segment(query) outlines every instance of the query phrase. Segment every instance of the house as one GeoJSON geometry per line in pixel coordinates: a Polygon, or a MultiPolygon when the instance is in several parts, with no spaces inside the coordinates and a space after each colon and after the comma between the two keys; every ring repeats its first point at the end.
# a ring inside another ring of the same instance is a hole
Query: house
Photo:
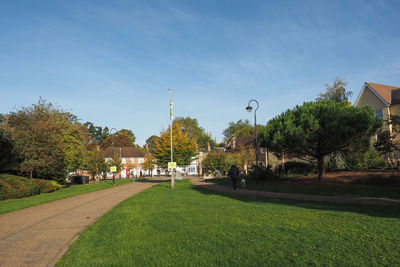
{"type": "MultiPolygon", "coordinates": [[[[381,131],[375,137],[376,139],[385,134],[388,136],[392,136],[392,125],[386,123],[391,116],[395,115],[400,116],[400,86],[393,86],[374,83],[369,82],[365,82],[361,91],[356,100],[354,106],[359,107],[365,106],[367,105],[371,107],[375,110],[376,116],[384,120],[385,122],[381,131]]],[[[392,157],[387,157],[388,162],[393,161],[391,160],[397,161],[400,157],[399,153],[395,153],[392,157]]],[[[398,142],[397,137],[395,142],[398,142]]]]}
{"type": "Polygon", "coordinates": [[[106,162],[111,161],[114,155],[118,155],[120,157],[123,168],[122,167],[121,175],[122,179],[127,177],[127,170],[131,171],[132,175],[137,175],[140,171],[145,172],[142,169],[141,165],[144,161],[145,153],[137,148],[135,147],[109,147],[103,152],[103,156],[106,162]]]}
{"type": "MultiPolygon", "coordinates": [[[[392,86],[367,82],[365,82],[363,87],[355,102],[354,106],[360,107],[368,105],[372,107],[375,111],[377,116],[382,119],[386,120],[392,115],[400,115],[400,86],[392,86]]],[[[390,125],[385,125],[386,130],[392,131],[390,125]]]]}

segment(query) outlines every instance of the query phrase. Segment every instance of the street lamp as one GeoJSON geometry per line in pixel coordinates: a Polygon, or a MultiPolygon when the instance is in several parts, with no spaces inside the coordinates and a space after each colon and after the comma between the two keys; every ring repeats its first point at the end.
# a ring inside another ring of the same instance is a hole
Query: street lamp
{"type": "MultiPolygon", "coordinates": [[[[258,149],[257,132],[256,114],[257,109],[258,111],[259,103],[255,99],[251,99],[249,102],[247,107],[246,108],[247,111],[250,112],[254,109],[253,108],[250,104],[252,103],[250,102],[254,102],[258,105],[257,106],[254,111],[254,120],[255,136],[255,140],[256,158],[256,166],[257,167],[258,167],[258,149]]],[[[258,183],[258,179],[257,170],[258,169],[256,168],[256,177],[258,183]]]]}
{"type": "MultiPolygon", "coordinates": [[[[117,132],[118,132],[116,128],[111,128],[110,131],[109,131],[112,137],[112,154],[113,164],[115,165],[114,147],[114,134],[117,134],[117,132]],[[114,133],[113,135],[112,132],[114,129],[114,133]]],[[[113,172],[113,185],[115,185],[115,172],[113,172]]]]}

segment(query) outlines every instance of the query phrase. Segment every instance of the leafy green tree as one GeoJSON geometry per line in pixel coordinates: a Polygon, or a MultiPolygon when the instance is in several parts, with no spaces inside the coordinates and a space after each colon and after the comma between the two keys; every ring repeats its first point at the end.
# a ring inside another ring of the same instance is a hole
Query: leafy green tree
{"type": "Polygon", "coordinates": [[[381,120],[377,118],[373,109],[369,107],[364,107],[360,108],[351,106],[348,102],[338,102],[330,100],[324,100],[317,102],[311,102],[305,103],[301,106],[297,106],[292,110],[288,110],[269,121],[262,134],[261,140],[262,144],[279,154],[283,153],[307,160],[313,159],[318,161],[319,180],[322,180],[325,175],[325,170],[324,157],[331,153],[343,150],[351,144],[361,142],[365,136],[371,137],[382,124],[381,120]]]}
{"type": "Polygon", "coordinates": [[[344,81],[337,77],[334,82],[333,85],[325,84],[326,90],[323,94],[322,92],[317,99],[318,101],[325,100],[331,100],[339,102],[344,101],[348,101],[348,98],[352,96],[352,92],[347,90],[346,88],[347,84],[348,83],[344,81]]]}
{"type": "MultiPolygon", "coordinates": [[[[182,124],[178,122],[174,122],[172,127],[173,135],[173,152],[174,162],[176,162],[178,166],[186,166],[190,164],[195,156],[197,156],[197,147],[194,139],[190,138],[188,133],[183,132],[182,128],[182,124]]],[[[168,130],[161,132],[160,138],[155,144],[153,151],[153,155],[155,159],[157,164],[161,167],[166,168],[171,159],[170,156],[170,130],[168,130]]]]}
{"type": "Polygon", "coordinates": [[[383,155],[389,164],[393,167],[398,167],[399,162],[396,159],[395,153],[400,151],[400,147],[399,146],[398,141],[396,142],[397,137],[400,132],[400,116],[395,115],[391,115],[389,119],[385,122],[389,125],[391,125],[392,129],[391,131],[382,131],[378,133],[376,142],[374,144],[375,149],[382,155],[383,155]]]}
{"type": "Polygon", "coordinates": [[[228,170],[230,166],[228,165],[226,153],[222,152],[211,152],[213,153],[208,153],[202,162],[202,166],[205,171],[212,171],[210,172],[218,171],[222,172],[228,170]]]}
{"type": "MultiPolygon", "coordinates": [[[[229,142],[233,137],[242,137],[254,134],[254,125],[251,124],[249,120],[243,120],[241,119],[236,122],[230,122],[228,128],[226,128],[223,132],[225,142],[229,142]]],[[[262,130],[264,126],[258,125],[257,126],[257,131],[259,134],[262,130]]]]}
{"type": "Polygon", "coordinates": [[[209,144],[211,149],[212,148],[216,146],[216,142],[212,139],[210,135],[205,132],[205,129],[199,126],[197,119],[196,119],[189,117],[178,117],[174,119],[174,123],[175,122],[181,123],[183,132],[188,133],[189,137],[195,139],[199,148],[203,149],[207,149],[209,144]]]}
{"type": "Polygon", "coordinates": [[[94,151],[88,152],[88,156],[86,169],[88,170],[90,174],[94,177],[97,175],[102,173],[106,173],[108,171],[108,167],[106,162],[105,161],[101,152],[96,150],[94,151]]]}
{"type": "Polygon", "coordinates": [[[109,129],[108,127],[104,127],[104,129],[100,126],[94,126],[93,123],[89,122],[87,122],[83,124],[91,135],[92,137],[93,142],[98,145],[99,145],[110,135],[109,133],[109,129]]]}
{"type": "Polygon", "coordinates": [[[63,127],[67,122],[76,121],[76,117],[69,113],[58,110],[52,104],[40,99],[38,104],[27,107],[23,107],[19,110],[10,114],[7,127],[9,127],[12,133],[12,139],[14,142],[14,152],[18,159],[17,171],[27,174],[32,178],[34,174],[38,178],[57,180],[61,181],[65,179],[67,172],[67,166],[65,154],[67,140],[64,140],[63,127]]]}
{"type": "Polygon", "coordinates": [[[147,146],[148,145],[149,152],[152,153],[153,153],[154,145],[155,147],[156,142],[158,142],[159,138],[158,136],[154,135],[150,136],[146,141],[147,146]]]}
{"type": "Polygon", "coordinates": [[[68,171],[75,171],[83,167],[84,156],[86,152],[85,141],[85,135],[82,128],[80,123],[76,122],[71,123],[69,120],[65,120],[59,122],[63,125],[61,125],[62,141],[65,160],[66,166],[67,164],[68,171]]]}
{"type": "Polygon", "coordinates": [[[14,147],[13,143],[11,139],[11,133],[7,131],[0,126],[0,172],[9,170],[11,169],[11,165],[13,161],[14,157],[13,156],[13,147],[14,147]]]}
{"type": "Polygon", "coordinates": [[[136,140],[136,138],[134,134],[131,130],[125,129],[121,129],[123,130],[118,131],[118,135],[124,135],[128,136],[130,141],[132,144],[133,146],[136,140]]]}

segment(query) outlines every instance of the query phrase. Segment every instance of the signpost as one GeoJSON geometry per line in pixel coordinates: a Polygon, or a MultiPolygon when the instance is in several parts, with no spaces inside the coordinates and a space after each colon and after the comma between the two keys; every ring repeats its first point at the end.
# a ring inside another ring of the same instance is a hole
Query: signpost
{"type": "Polygon", "coordinates": [[[113,174],[113,185],[115,185],[115,174],[117,171],[117,166],[112,166],[111,165],[110,170],[113,174]]]}

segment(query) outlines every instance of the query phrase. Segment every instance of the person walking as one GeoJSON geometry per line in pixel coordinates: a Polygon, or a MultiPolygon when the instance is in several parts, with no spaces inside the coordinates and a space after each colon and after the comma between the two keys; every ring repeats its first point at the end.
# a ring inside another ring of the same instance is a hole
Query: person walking
{"type": "Polygon", "coordinates": [[[233,164],[228,172],[228,176],[230,177],[232,181],[233,189],[236,190],[237,180],[239,176],[240,171],[239,170],[235,164],[233,164]]]}

